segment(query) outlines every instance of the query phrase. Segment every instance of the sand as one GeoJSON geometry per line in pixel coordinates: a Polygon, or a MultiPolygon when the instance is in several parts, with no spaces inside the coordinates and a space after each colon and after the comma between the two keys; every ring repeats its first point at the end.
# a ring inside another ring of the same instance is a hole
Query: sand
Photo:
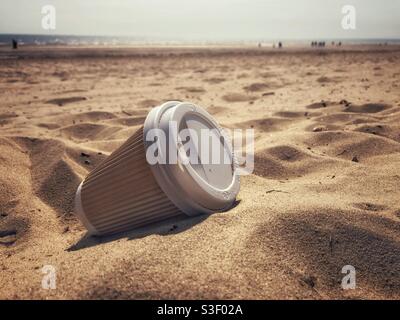
{"type": "Polygon", "coordinates": [[[326,49],[176,48],[23,48],[17,51],[0,48],[0,299],[124,298],[143,299],[175,298],[203,299],[400,299],[400,47],[361,46],[326,49]],[[188,100],[203,106],[226,128],[255,128],[255,172],[241,179],[241,189],[235,207],[228,212],[192,218],[181,217],[142,229],[104,238],[90,238],[73,213],[73,198],[77,185],[91,170],[140,126],[151,107],[171,99],[188,100]],[[342,290],[342,268],[347,264],[356,268],[356,290],[342,290]],[[52,265],[56,270],[56,290],[42,289],[43,265],[52,265]]]}

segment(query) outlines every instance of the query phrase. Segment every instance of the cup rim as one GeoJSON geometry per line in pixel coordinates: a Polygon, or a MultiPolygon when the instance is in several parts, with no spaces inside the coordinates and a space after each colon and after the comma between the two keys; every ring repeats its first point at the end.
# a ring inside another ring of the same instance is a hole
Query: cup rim
{"type": "Polygon", "coordinates": [[[82,223],[86,228],[87,229],[89,234],[91,235],[95,235],[99,234],[98,230],[90,223],[85,214],[82,203],[81,195],[81,191],[84,181],[82,181],[79,185],[76,192],[75,197],[75,209],[74,211],[77,216],[82,223]]]}
{"type": "MultiPolygon", "coordinates": [[[[176,206],[187,215],[192,216],[204,213],[211,213],[219,211],[224,211],[230,207],[235,200],[240,188],[240,177],[236,172],[237,164],[237,160],[228,142],[227,146],[232,158],[232,181],[224,190],[213,185],[198,175],[189,163],[187,164],[180,163],[167,165],[158,163],[149,165],[154,176],[161,189],[176,206]]],[[[146,153],[148,148],[153,142],[145,140],[147,133],[152,129],[162,129],[168,138],[169,136],[169,121],[176,121],[179,123],[188,112],[192,112],[203,118],[215,128],[221,136],[230,141],[222,129],[211,115],[202,108],[190,102],[169,101],[159,106],[152,109],[146,118],[144,125],[143,138],[146,153]]]]}

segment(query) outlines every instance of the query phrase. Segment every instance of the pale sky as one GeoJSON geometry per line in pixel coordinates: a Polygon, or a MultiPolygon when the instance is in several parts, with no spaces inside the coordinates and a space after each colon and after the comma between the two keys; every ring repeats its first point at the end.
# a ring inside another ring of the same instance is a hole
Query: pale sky
{"type": "Polygon", "coordinates": [[[0,0],[0,33],[92,35],[154,37],[158,39],[175,40],[245,40],[268,39],[359,38],[400,38],[400,0],[0,0]],[[44,31],[41,26],[41,7],[50,3],[56,7],[56,31],[44,31]],[[356,9],[356,30],[343,30],[341,26],[342,14],[341,10],[344,5],[353,5],[356,9]]]}

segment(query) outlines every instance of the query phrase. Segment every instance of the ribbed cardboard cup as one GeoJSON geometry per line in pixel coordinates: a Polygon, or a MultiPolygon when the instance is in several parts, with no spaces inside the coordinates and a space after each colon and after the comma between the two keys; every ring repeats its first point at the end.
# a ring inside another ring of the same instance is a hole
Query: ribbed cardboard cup
{"type": "Polygon", "coordinates": [[[170,143],[177,143],[178,152],[182,155],[179,144],[179,139],[148,141],[145,136],[153,129],[163,130],[168,138],[172,133],[168,123],[175,121],[181,127],[198,129],[203,128],[216,129],[223,138],[228,139],[213,118],[201,108],[193,104],[171,101],[151,110],[141,128],[136,131],[133,135],[90,173],[79,186],[75,198],[75,211],[78,217],[91,234],[103,235],[115,233],[140,227],[179,215],[183,213],[191,216],[203,213],[209,213],[226,210],[232,205],[239,190],[239,177],[235,171],[237,163],[229,144],[223,146],[232,158],[232,164],[183,164],[180,157],[176,164],[168,164],[156,163],[150,165],[146,157],[146,152],[153,143],[157,143],[160,150],[169,150],[170,143]]]}

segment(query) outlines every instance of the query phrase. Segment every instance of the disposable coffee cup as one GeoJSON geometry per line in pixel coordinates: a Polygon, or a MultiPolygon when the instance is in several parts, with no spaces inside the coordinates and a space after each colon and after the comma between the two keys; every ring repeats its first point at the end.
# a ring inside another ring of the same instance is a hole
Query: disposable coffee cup
{"type": "Polygon", "coordinates": [[[240,184],[237,172],[237,162],[228,136],[212,117],[202,108],[191,103],[175,101],[170,101],[152,109],[147,116],[142,126],[129,139],[113,152],[84,179],[77,189],[75,200],[75,212],[90,234],[105,235],[138,228],[183,214],[190,216],[225,211],[231,207],[239,191],[240,184]]]}

